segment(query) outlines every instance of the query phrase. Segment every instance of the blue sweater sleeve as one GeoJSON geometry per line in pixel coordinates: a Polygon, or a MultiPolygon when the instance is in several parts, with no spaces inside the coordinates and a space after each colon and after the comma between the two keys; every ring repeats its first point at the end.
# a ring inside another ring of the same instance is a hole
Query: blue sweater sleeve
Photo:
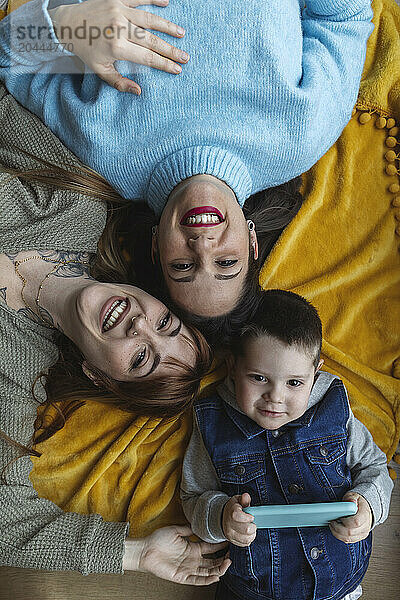
{"type": "Polygon", "coordinates": [[[324,115],[331,121],[330,115],[337,115],[340,124],[343,118],[342,128],[349,120],[351,111],[356,101],[366,54],[366,43],[373,29],[372,20],[373,14],[370,0],[357,0],[350,2],[343,0],[307,0],[307,6],[303,12],[303,76],[299,87],[314,97],[320,89],[324,102],[321,106],[317,101],[315,108],[322,115],[315,119],[320,123],[324,115]],[[316,89],[316,94],[312,94],[312,89],[316,89]]]}
{"type": "MultiPolygon", "coordinates": [[[[51,0],[35,0],[26,3],[12,12],[0,22],[1,41],[0,54],[1,68],[9,70],[21,68],[21,73],[25,67],[25,72],[31,71],[33,75],[44,63],[56,61],[60,58],[73,55],[57,40],[55,29],[47,9],[54,8],[57,3],[51,0]]],[[[80,0],[64,0],[62,4],[80,3],[80,0]]]]}
{"type": "Polygon", "coordinates": [[[66,45],[60,44],[53,24],[48,12],[48,8],[54,8],[56,5],[78,3],[82,0],[66,0],[60,2],[49,0],[33,0],[12,11],[7,17],[0,21],[0,76],[9,91],[20,103],[43,119],[45,109],[44,98],[50,107],[56,100],[53,95],[47,95],[48,88],[54,76],[67,77],[82,72],[78,67],[74,59],[74,55],[68,51],[66,45]]]}

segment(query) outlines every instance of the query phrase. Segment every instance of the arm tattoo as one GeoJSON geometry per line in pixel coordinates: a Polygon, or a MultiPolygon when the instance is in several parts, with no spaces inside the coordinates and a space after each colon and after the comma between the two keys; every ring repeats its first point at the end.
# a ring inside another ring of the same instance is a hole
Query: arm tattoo
{"type": "Polygon", "coordinates": [[[64,262],[68,262],[68,264],[61,264],[54,273],[54,276],[64,278],[85,276],[88,279],[93,279],[90,275],[90,261],[91,255],[86,252],[74,252],[57,250],[59,251],[38,251],[38,254],[47,261],[53,263],[64,262]]]}
{"type": "Polygon", "coordinates": [[[4,253],[6,257],[7,256],[8,257],[10,261],[14,263],[15,259],[18,254],[19,253],[4,253]]]}
{"type": "MultiPolygon", "coordinates": [[[[20,308],[17,312],[22,315],[39,324],[39,325],[43,325],[43,321],[32,309],[28,308],[20,308]]],[[[44,307],[39,306],[40,313],[43,318],[49,325],[54,326],[54,322],[52,317],[48,311],[43,308],[44,307]]]]}
{"type": "MultiPolygon", "coordinates": [[[[38,251],[38,255],[44,259],[47,262],[56,264],[57,263],[68,262],[68,264],[60,264],[56,271],[52,274],[57,277],[62,277],[64,278],[84,276],[85,279],[94,279],[90,274],[90,263],[93,255],[87,252],[80,252],[57,250],[46,250],[42,251],[38,251]]],[[[15,265],[15,260],[19,253],[4,253],[15,265]]]]}

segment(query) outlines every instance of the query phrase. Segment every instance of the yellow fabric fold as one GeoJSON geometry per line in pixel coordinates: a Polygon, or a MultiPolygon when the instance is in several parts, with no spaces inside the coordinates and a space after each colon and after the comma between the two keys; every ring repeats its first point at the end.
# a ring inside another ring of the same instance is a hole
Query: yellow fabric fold
{"type": "MultiPolygon", "coordinates": [[[[305,296],[318,307],[324,326],[323,355],[326,369],[339,375],[347,385],[354,413],[370,430],[379,446],[391,457],[399,439],[400,352],[398,346],[400,316],[399,297],[400,188],[398,175],[385,173],[389,163],[400,169],[398,160],[388,161],[384,156],[391,148],[400,155],[399,135],[391,121],[378,121],[379,117],[400,119],[400,9],[393,0],[375,0],[373,4],[375,28],[368,43],[367,55],[356,112],[338,141],[304,177],[305,202],[298,215],[282,235],[262,269],[260,281],[264,287],[290,289],[305,296]]],[[[98,512],[107,520],[130,521],[132,537],[144,536],[160,526],[186,522],[179,501],[179,481],[183,455],[191,433],[191,415],[184,415],[170,422],[144,417],[139,418],[90,400],[70,417],[64,428],[47,441],[35,447],[43,456],[33,459],[32,482],[39,494],[53,501],[66,510],[84,513],[98,512]]],[[[10,0],[10,10],[21,4],[22,0],[10,0]]],[[[223,375],[221,371],[210,376],[209,382],[223,375]]]]}

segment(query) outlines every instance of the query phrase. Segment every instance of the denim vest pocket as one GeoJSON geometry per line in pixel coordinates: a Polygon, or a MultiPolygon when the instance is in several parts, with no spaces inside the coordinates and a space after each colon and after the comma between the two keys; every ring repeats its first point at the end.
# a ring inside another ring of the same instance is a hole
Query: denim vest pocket
{"type": "Polygon", "coordinates": [[[369,562],[370,555],[372,548],[372,531],[366,538],[356,543],[347,544],[347,547],[350,553],[352,559],[353,567],[352,571],[354,575],[356,573],[360,570],[365,571],[369,562]]]}
{"type": "Polygon", "coordinates": [[[231,496],[248,492],[252,500],[252,504],[265,501],[266,484],[265,486],[265,461],[261,457],[256,459],[249,459],[245,457],[239,457],[235,459],[218,463],[215,466],[219,478],[224,492],[231,496]]]}
{"type": "Polygon", "coordinates": [[[341,499],[342,493],[342,489],[338,489],[350,483],[347,471],[346,462],[346,448],[345,441],[337,441],[333,442],[323,442],[304,449],[304,456],[315,478],[321,487],[327,491],[329,497],[335,500],[341,499]]]}

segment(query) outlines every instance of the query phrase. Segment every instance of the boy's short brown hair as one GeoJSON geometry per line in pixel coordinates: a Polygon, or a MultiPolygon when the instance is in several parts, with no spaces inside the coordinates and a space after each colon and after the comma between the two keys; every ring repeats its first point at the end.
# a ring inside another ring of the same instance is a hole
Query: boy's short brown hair
{"type": "Polygon", "coordinates": [[[259,293],[257,308],[253,313],[248,323],[244,325],[239,334],[234,338],[231,349],[235,356],[242,355],[245,341],[252,338],[267,335],[273,337],[290,346],[295,345],[303,349],[312,356],[315,368],[318,367],[322,343],[322,324],[317,311],[313,305],[300,295],[288,291],[276,289],[262,290],[259,293]]]}

